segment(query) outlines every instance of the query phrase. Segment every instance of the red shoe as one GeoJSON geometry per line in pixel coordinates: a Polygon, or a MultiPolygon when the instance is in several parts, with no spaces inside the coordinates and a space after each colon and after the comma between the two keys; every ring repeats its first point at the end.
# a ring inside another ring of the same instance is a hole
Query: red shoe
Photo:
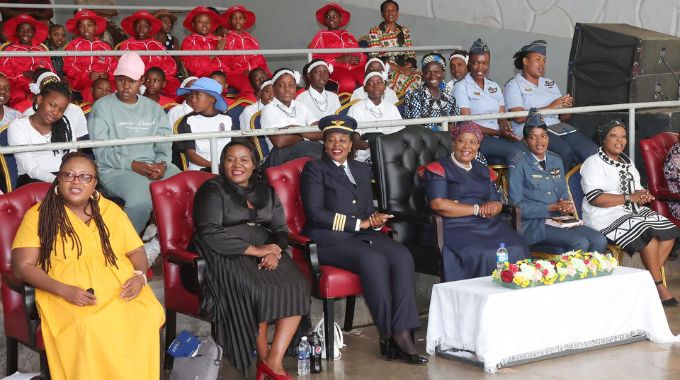
{"type": "Polygon", "coordinates": [[[263,361],[258,361],[256,379],[259,380],[263,380],[267,379],[274,380],[292,380],[292,377],[286,372],[283,374],[276,374],[272,369],[268,367],[266,363],[262,360],[263,361]]]}

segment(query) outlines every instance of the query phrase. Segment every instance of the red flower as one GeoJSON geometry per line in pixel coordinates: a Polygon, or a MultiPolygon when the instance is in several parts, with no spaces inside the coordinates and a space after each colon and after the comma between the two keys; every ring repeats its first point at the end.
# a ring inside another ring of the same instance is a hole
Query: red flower
{"type": "Polygon", "coordinates": [[[513,281],[514,275],[510,270],[505,270],[501,272],[501,278],[503,282],[510,283],[513,281]]]}
{"type": "Polygon", "coordinates": [[[589,264],[589,260],[583,260],[584,264],[588,265],[589,264]]]}
{"type": "Polygon", "coordinates": [[[518,265],[514,264],[510,264],[509,266],[509,270],[513,273],[517,273],[519,270],[519,269],[518,265]]]}
{"type": "Polygon", "coordinates": [[[548,270],[545,270],[545,268],[542,272],[545,277],[548,273],[548,270]]]}
{"type": "Polygon", "coordinates": [[[536,263],[535,266],[537,269],[541,269],[541,265],[538,263],[536,263]]]}

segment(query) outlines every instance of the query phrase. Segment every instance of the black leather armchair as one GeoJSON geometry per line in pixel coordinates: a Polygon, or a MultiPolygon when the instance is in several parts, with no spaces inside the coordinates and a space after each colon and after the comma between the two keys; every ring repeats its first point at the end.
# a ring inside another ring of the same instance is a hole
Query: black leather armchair
{"type": "Polygon", "coordinates": [[[449,132],[437,132],[418,126],[411,126],[392,134],[380,136],[370,141],[374,175],[376,181],[378,208],[396,216],[388,225],[397,232],[395,239],[408,247],[414,258],[416,272],[433,275],[441,276],[441,251],[443,247],[442,224],[441,217],[434,215],[430,210],[417,168],[451,154],[451,140],[449,132]]]}

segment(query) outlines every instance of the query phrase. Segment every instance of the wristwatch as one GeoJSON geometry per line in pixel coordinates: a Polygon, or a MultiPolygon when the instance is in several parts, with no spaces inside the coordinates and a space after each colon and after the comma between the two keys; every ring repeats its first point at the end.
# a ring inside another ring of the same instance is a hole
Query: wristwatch
{"type": "Polygon", "coordinates": [[[163,166],[167,169],[168,166],[166,162],[164,161],[159,162],[164,165],[163,166]]]}
{"type": "Polygon", "coordinates": [[[631,195],[626,193],[625,195],[624,193],[624,204],[627,204],[631,202],[630,196],[631,195]]]}

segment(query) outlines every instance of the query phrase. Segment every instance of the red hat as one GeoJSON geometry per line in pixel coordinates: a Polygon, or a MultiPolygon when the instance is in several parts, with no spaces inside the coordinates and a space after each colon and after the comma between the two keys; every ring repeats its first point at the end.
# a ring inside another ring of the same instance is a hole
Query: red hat
{"type": "Polygon", "coordinates": [[[220,16],[213,11],[203,6],[198,6],[189,12],[183,22],[183,26],[187,29],[193,33],[197,33],[196,32],[193,26],[193,21],[196,16],[203,14],[207,15],[211,20],[211,28],[210,33],[213,33],[217,28],[221,22],[220,16]]]}
{"type": "Polygon", "coordinates": [[[139,11],[123,19],[121,23],[121,27],[125,33],[129,36],[135,36],[135,32],[134,27],[135,22],[139,20],[145,20],[150,23],[150,27],[149,36],[152,37],[158,33],[162,27],[162,22],[157,18],[147,11],[139,11]]]}
{"type": "Polygon", "coordinates": [[[21,14],[10,19],[4,24],[3,33],[8,41],[17,43],[18,39],[16,34],[16,30],[19,25],[25,23],[29,23],[34,27],[35,31],[32,41],[32,45],[37,45],[43,42],[47,38],[48,32],[48,26],[26,14],[21,14]]]}
{"type": "Polygon", "coordinates": [[[317,20],[321,25],[326,25],[325,18],[326,13],[330,10],[333,9],[340,13],[342,17],[341,21],[338,27],[343,28],[349,21],[351,16],[349,11],[343,8],[340,4],[334,3],[329,3],[324,6],[318,10],[317,9],[316,16],[317,20]]]}
{"type": "Polygon", "coordinates": [[[230,19],[233,14],[237,12],[242,13],[246,20],[243,29],[246,30],[250,28],[255,24],[256,18],[255,14],[251,11],[247,9],[242,5],[236,4],[226,10],[222,17],[226,28],[231,30],[233,29],[230,23],[230,19]]]}
{"type": "Polygon", "coordinates": [[[78,25],[79,21],[86,19],[90,19],[96,24],[96,28],[95,35],[101,35],[106,29],[107,25],[107,21],[104,17],[98,16],[95,12],[88,10],[81,10],[76,13],[73,18],[69,19],[65,24],[66,29],[72,34],[79,35],[78,25]]]}

